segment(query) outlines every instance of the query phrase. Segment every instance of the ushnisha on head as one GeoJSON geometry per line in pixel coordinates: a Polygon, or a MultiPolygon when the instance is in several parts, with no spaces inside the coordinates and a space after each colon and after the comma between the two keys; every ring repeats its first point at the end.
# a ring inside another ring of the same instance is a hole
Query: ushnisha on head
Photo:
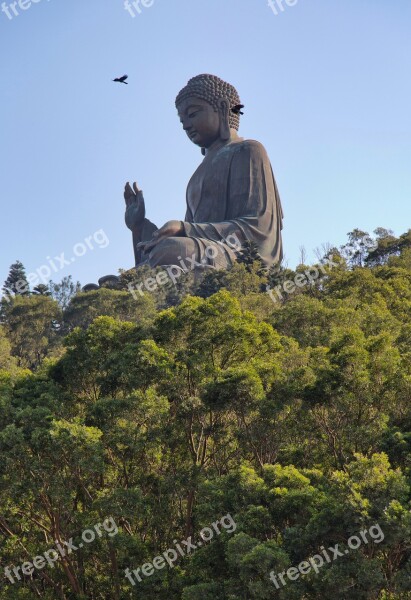
{"type": "Polygon", "coordinates": [[[188,83],[179,93],[176,99],[176,105],[183,127],[191,141],[202,148],[208,148],[218,140],[226,141],[230,138],[231,130],[238,131],[239,127],[242,104],[238,93],[234,86],[215,76],[207,74],[203,74],[190,79],[188,83]]]}

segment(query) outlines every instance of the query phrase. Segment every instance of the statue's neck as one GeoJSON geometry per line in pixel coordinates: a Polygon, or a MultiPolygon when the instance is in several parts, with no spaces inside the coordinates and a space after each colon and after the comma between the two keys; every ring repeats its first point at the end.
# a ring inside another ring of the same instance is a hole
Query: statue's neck
{"type": "Polygon", "coordinates": [[[232,128],[230,130],[230,136],[228,140],[223,140],[220,138],[214,142],[211,146],[205,149],[203,153],[206,157],[210,152],[214,152],[217,150],[230,143],[241,140],[236,130],[232,128]]]}

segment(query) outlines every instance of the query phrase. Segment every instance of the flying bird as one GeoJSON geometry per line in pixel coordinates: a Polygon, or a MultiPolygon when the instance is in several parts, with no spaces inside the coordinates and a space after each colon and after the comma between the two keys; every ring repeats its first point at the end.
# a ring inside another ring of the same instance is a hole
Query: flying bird
{"type": "Polygon", "coordinates": [[[128,75],[123,75],[123,76],[119,78],[116,78],[112,81],[117,82],[127,84],[129,83],[126,81],[128,79],[128,75]]]}

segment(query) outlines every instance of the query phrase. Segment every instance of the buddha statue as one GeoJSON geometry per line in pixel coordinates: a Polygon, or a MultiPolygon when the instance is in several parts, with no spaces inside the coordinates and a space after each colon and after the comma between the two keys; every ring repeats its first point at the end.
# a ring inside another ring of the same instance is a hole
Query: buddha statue
{"type": "Polygon", "coordinates": [[[233,236],[243,244],[248,240],[256,243],[261,257],[268,267],[282,260],[282,244],[281,235],[283,212],[271,165],[265,149],[259,142],[241,138],[238,133],[243,106],[235,87],[213,75],[204,74],[193,77],[179,93],[175,102],[179,118],[190,141],[201,148],[203,160],[189,181],[186,196],[187,209],[184,221],[176,220],[169,221],[159,228],[146,218],[145,204],[143,194],[136,184],[126,183],[124,194],[126,205],[125,221],[132,233],[136,267],[146,264],[153,268],[158,266],[177,265],[186,257],[190,257],[198,269],[210,268],[221,269],[230,267],[236,259],[236,250],[226,240],[233,236]]]}

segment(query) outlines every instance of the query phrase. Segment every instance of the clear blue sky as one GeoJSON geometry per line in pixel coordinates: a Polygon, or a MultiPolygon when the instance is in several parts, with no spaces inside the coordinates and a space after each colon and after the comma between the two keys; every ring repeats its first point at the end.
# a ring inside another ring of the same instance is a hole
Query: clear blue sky
{"type": "Polygon", "coordinates": [[[47,262],[49,256],[73,256],[72,247],[102,228],[111,243],[105,248],[97,247],[51,277],[56,281],[69,274],[84,284],[133,265],[131,234],[124,224],[123,183],[136,179],[144,190],[148,217],[160,227],[167,219],[184,219],[186,183],[202,158],[198,148],[189,142],[181,128],[174,106],[174,97],[190,77],[206,71],[224,78],[237,86],[246,108],[239,134],[261,141],[269,152],[283,202],[285,254],[291,267],[298,262],[300,245],[306,248],[310,259],[316,260],[312,250],[324,243],[343,244],[348,231],[358,227],[370,232],[380,225],[401,234],[411,226],[411,2],[407,0],[300,0],[276,16],[264,0],[154,0],[153,6],[132,18],[121,0],[39,0],[10,20],[4,12],[0,12],[1,77],[0,122],[1,227],[0,286],[6,277],[11,263],[20,258],[29,273],[47,262]],[[128,73],[129,86],[111,83],[112,78],[128,73]]]}

